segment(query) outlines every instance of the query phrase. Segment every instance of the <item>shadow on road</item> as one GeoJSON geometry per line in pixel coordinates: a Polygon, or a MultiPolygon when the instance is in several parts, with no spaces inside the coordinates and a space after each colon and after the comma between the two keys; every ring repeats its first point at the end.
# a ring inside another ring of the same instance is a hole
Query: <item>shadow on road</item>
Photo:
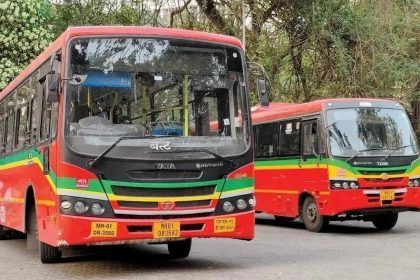
{"type": "Polygon", "coordinates": [[[72,267],[76,262],[81,269],[72,270],[72,274],[87,277],[97,275],[100,269],[100,275],[105,275],[111,272],[115,278],[119,274],[123,275],[129,271],[132,273],[133,271],[141,273],[147,272],[149,273],[154,271],[159,272],[166,271],[171,272],[184,270],[189,272],[218,269],[227,269],[232,267],[228,263],[210,259],[196,258],[191,252],[191,257],[183,259],[177,259],[171,258],[168,254],[166,245],[133,245],[81,247],[65,251],[60,266],[67,267],[72,267]]]}
{"type": "MultiPolygon", "coordinates": [[[[358,222],[352,222],[358,225],[349,224],[349,222],[344,223],[342,222],[332,222],[326,231],[326,233],[354,234],[362,234],[383,233],[375,228],[368,222],[364,223],[358,222]],[[359,225],[366,224],[366,226],[361,226],[359,225]]],[[[265,225],[296,229],[306,230],[304,224],[297,219],[295,221],[287,222],[279,222],[274,219],[263,217],[265,218],[256,218],[256,225],[265,225]]]]}

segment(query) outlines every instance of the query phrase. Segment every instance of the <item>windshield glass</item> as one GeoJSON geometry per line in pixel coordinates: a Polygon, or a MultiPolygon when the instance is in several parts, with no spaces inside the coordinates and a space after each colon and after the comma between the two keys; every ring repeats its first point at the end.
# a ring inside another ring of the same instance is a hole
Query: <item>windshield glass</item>
{"type": "MultiPolygon", "coordinates": [[[[249,146],[249,131],[243,63],[240,50],[232,47],[196,41],[173,39],[125,38],[87,38],[71,40],[69,48],[70,60],[68,77],[78,77],[68,81],[66,95],[66,140],[71,149],[79,153],[95,156],[101,153],[121,137],[136,137],[136,139],[123,141],[109,153],[109,157],[140,158],[178,158],[192,156],[183,154],[150,155],[151,152],[162,152],[175,148],[195,149],[204,148],[216,153],[231,156],[243,153],[249,146]]],[[[205,153],[197,153],[196,157],[210,157],[205,153]]]]}
{"type": "Polygon", "coordinates": [[[363,157],[376,156],[381,156],[389,154],[391,150],[395,150],[391,156],[403,156],[414,155],[418,153],[417,145],[413,131],[406,113],[402,110],[398,109],[374,108],[359,108],[337,109],[327,111],[327,125],[330,145],[331,155],[345,157],[359,156],[363,157]]]}

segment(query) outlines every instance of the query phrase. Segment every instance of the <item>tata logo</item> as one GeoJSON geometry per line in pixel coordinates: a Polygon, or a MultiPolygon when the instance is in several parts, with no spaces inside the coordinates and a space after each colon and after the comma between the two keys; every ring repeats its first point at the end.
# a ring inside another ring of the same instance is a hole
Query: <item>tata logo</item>
{"type": "Polygon", "coordinates": [[[156,163],[155,166],[157,170],[175,170],[176,168],[175,164],[173,163],[156,163]]]}
{"type": "Polygon", "coordinates": [[[380,176],[381,179],[384,180],[388,180],[389,179],[389,175],[386,173],[382,173],[380,176]]]}
{"type": "Polygon", "coordinates": [[[159,209],[164,210],[171,210],[175,208],[175,202],[171,201],[162,201],[164,202],[159,202],[159,209]]]}
{"type": "Polygon", "coordinates": [[[150,147],[150,149],[158,151],[162,151],[171,150],[170,143],[171,142],[162,143],[164,144],[160,143],[154,142],[156,143],[151,143],[149,147],[150,147]]]}

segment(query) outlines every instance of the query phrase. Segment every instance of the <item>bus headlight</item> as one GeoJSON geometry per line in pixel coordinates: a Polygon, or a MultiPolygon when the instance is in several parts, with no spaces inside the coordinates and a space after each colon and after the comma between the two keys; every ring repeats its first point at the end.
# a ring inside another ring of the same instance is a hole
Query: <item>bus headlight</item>
{"type": "Polygon", "coordinates": [[[89,208],[85,203],[81,201],[77,201],[74,205],[74,209],[76,213],[81,214],[86,212],[89,208]]]}
{"type": "Polygon", "coordinates": [[[332,185],[334,189],[340,189],[341,188],[341,184],[337,182],[332,185]]]}
{"type": "Polygon", "coordinates": [[[235,207],[234,206],[230,201],[225,201],[223,204],[223,210],[226,212],[233,212],[235,207]]]}
{"type": "Polygon", "coordinates": [[[415,187],[418,187],[420,184],[419,180],[417,179],[415,179],[413,183],[415,187]]]}
{"type": "Polygon", "coordinates": [[[255,206],[255,198],[250,198],[248,201],[248,203],[251,207],[255,206]]]}
{"type": "Polygon", "coordinates": [[[63,201],[62,201],[60,205],[62,209],[66,210],[70,209],[72,205],[70,201],[65,200],[63,201]]]}
{"type": "Polygon", "coordinates": [[[347,182],[343,182],[342,185],[343,189],[348,189],[349,188],[349,184],[347,182]]]}
{"type": "Polygon", "coordinates": [[[105,212],[105,208],[100,204],[98,203],[93,203],[91,206],[91,210],[92,214],[97,215],[101,215],[105,212]]]}
{"type": "Polygon", "coordinates": [[[358,186],[355,182],[351,182],[350,184],[350,188],[353,189],[357,189],[358,187],[358,186]]]}
{"type": "Polygon", "coordinates": [[[236,201],[236,205],[239,210],[243,210],[243,209],[247,208],[248,205],[247,204],[245,200],[243,199],[239,199],[236,201]]]}

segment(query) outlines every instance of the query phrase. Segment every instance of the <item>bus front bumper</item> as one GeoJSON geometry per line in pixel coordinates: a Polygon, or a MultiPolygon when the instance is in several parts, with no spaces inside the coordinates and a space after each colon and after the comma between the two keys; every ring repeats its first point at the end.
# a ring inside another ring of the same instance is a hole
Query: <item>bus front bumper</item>
{"type": "Polygon", "coordinates": [[[249,211],[228,215],[189,218],[167,219],[129,219],[107,218],[83,217],[79,216],[59,215],[59,221],[58,240],[57,244],[49,244],[55,246],[88,245],[127,244],[131,243],[144,242],[152,243],[167,242],[173,240],[198,237],[207,238],[213,237],[218,238],[229,238],[246,240],[250,240],[254,238],[255,211],[249,211]],[[158,236],[154,229],[161,223],[171,226],[171,222],[179,223],[180,229],[179,233],[177,237],[158,236]]]}
{"type": "Polygon", "coordinates": [[[347,213],[360,213],[360,214],[385,211],[397,211],[420,210],[420,187],[414,188],[401,187],[394,189],[395,198],[392,200],[380,200],[381,195],[380,194],[381,190],[377,189],[336,190],[332,190],[317,197],[317,201],[319,206],[321,215],[330,216],[334,216],[347,213]]]}

